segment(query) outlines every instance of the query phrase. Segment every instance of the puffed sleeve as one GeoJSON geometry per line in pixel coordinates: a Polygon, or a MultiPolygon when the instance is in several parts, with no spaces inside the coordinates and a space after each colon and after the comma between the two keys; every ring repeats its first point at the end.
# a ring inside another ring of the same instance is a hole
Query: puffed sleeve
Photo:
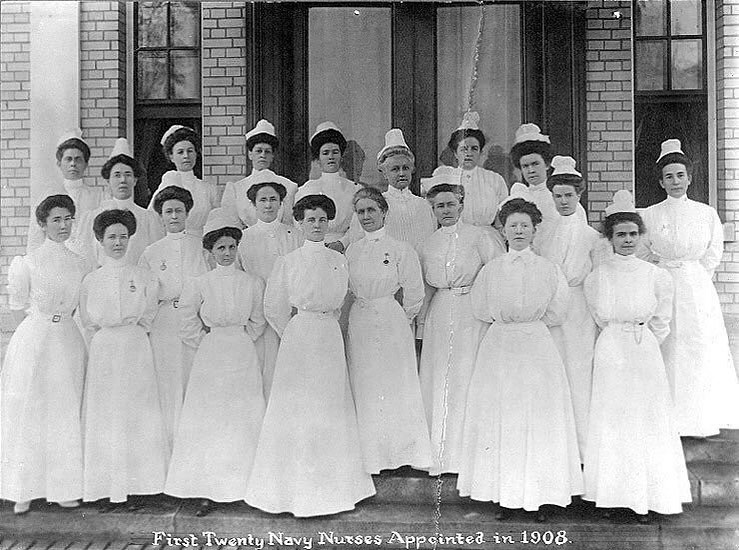
{"type": "Polygon", "coordinates": [[[165,231],[162,219],[160,217],[156,212],[152,212],[147,218],[148,225],[149,245],[165,237],[165,231]]]}
{"type": "Polygon", "coordinates": [[[179,302],[179,306],[181,318],[180,330],[179,334],[184,345],[193,350],[197,348],[205,334],[205,331],[199,313],[203,300],[199,287],[198,280],[193,278],[185,281],[179,302]]]}
{"type": "Polygon", "coordinates": [[[605,324],[601,318],[597,314],[597,308],[599,291],[599,283],[601,275],[601,271],[599,268],[595,268],[586,278],[583,287],[587,305],[592,317],[600,328],[604,328],[605,324]]]}
{"type": "Polygon", "coordinates": [[[400,260],[398,265],[399,283],[403,291],[403,308],[409,320],[413,319],[419,312],[424,302],[425,292],[420,263],[417,253],[413,249],[408,243],[401,242],[400,253],[400,260]]]}
{"type": "Polygon", "coordinates": [[[138,266],[148,271],[153,273],[153,270],[151,264],[150,252],[148,246],[141,255],[138,262],[138,266]]]}
{"type": "Polygon", "coordinates": [[[9,266],[7,290],[9,295],[9,310],[25,310],[29,305],[31,281],[31,275],[29,266],[26,258],[22,256],[15,256],[9,266]]]}
{"type": "Polygon", "coordinates": [[[250,315],[246,327],[247,334],[255,341],[263,334],[266,324],[266,320],[264,316],[263,298],[265,290],[263,281],[257,276],[252,276],[253,286],[251,295],[252,299],[252,305],[250,315]]]}
{"type": "Polygon", "coordinates": [[[206,186],[209,202],[211,209],[217,208],[219,206],[218,199],[218,190],[216,185],[211,183],[207,183],[206,186]]]}
{"type": "Polygon", "coordinates": [[[92,280],[93,273],[89,273],[83,280],[80,288],[79,311],[80,322],[83,328],[90,334],[92,334],[100,328],[95,322],[93,322],[89,314],[88,304],[89,296],[89,286],[92,280]]]}
{"type": "Polygon", "coordinates": [[[142,315],[138,322],[138,324],[146,330],[146,332],[150,332],[153,321],[156,316],[158,309],[159,283],[158,278],[152,273],[147,270],[146,275],[145,300],[146,306],[142,315]]]}
{"type": "Polygon", "coordinates": [[[477,275],[473,284],[471,291],[472,312],[475,317],[480,320],[487,323],[492,323],[495,321],[488,298],[489,287],[492,282],[492,269],[489,265],[485,265],[477,275]]]}
{"type": "Polygon", "coordinates": [[[292,309],[289,300],[289,295],[287,265],[284,257],[280,257],[276,261],[272,272],[268,280],[264,296],[264,314],[266,319],[276,332],[281,337],[291,317],[292,309]]]}
{"type": "Polygon", "coordinates": [[[570,296],[570,289],[567,280],[559,266],[552,264],[554,272],[551,276],[555,279],[551,282],[556,286],[554,294],[548,305],[542,320],[547,326],[553,326],[560,325],[564,322],[568,308],[568,304],[570,296]]]}
{"type": "Polygon", "coordinates": [[[477,247],[484,266],[487,263],[494,258],[500,255],[500,249],[496,245],[491,235],[486,230],[482,230],[477,240],[477,247]]]}
{"type": "Polygon", "coordinates": [[[220,206],[226,210],[229,214],[233,214],[236,210],[236,193],[235,186],[234,182],[229,181],[225,185],[225,187],[221,198],[221,202],[220,206]]]}
{"type": "Polygon", "coordinates": [[[282,204],[282,222],[288,225],[292,226],[294,222],[293,213],[293,208],[295,200],[295,197],[298,187],[294,182],[288,180],[285,185],[287,192],[282,204]]]}
{"type": "Polygon", "coordinates": [[[654,314],[648,322],[649,327],[656,337],[660,345],[670,333],[670,322],[672,317],[674,294],[674,285],[672,277],[665,269],[655,269],[655,276],[654,287],[657,304],[654,314]]]}
{"type": "Polygon", "coordinates": [[[705,253],[700,260],[701,265],[712,275],[714,271],[719,265],[721,261],[724,247],[723,242],[723,227],[719,218],[715,210],[710,208],[711,239],[705,253]]]}
{"type": "Polygon", "coordinates": [[[35,214],[32,208],[32,213],[30,218],[27,235],[27,242],[26,253],[29,253],[36,249],[44,243],[45,236],[36,219],[35,214]]]}
{"type": "Polygon", "coordinates": [[[429,306],[435,293],[436,288],[428,284],[425,269],[425,264],[422,259],[424,255],[424,245],[422,245],[419,250],[419,259],[421,267],[422,276],[424,287],[424,300],[416,318],[416,339],[422,339],[424,334],[425,320],[429,306]]]}
{"type": "Polygon", "coordinates": [[[345,249],[349,247],[353,243],[358,241],[363,238],[364,234],[360,224],[357,216],[355,212],[352,216],[350,223],[349,228],[343,237],[338,240],[344,245],[345,249]]]}

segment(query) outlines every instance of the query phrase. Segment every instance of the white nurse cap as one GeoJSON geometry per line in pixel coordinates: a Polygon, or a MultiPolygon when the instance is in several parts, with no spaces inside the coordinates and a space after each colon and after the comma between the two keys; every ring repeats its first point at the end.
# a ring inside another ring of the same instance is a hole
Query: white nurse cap
{"type": "Polygon", "coordinates": [[[553,170],[551,176],[560,175],[574,175],[582,178],[582,174],[576,170],[576,163],[575,159],[569,156],[562,156],[558,155],[553,157],[551,164],[553,170]]]}
{"type": "Polygon", "coordinates": [[[260,119],[257,123],[254,128],[245,134],[245,137],[247,141],[252,137],[260,134],[264,134],[276,137],[275,129],[274,125],[265,119],[260,119]]]}
{"type": "Polygon", "coordinates": [[[85,141],[82,136],[82,130],[78,128],[72,128],[64,131],[59,137],[57,141],[57,147],[67,141],[71,139],[76,139],[89,146],[85,141]]]}
{"type": "Polygon", "coordinates": [[[315,132],[311,136],[309,141],[313,141],[316,136],[322,132],[329,130],[333,130],[338,132],[343,135],[343,134],[339,128],[334,122],[330,121],[326,121],[317,125],[315,132]]]}
{"type": "Polygon", "coordinates": [[[162,145],[163,147],[168,137],[178,130],[184,128],[189,129],[191,129],[185,126],[176,124],[171,126],[170,127],[163,135],[160,141],[161,146],[162,145]]]}
{"type": "Polygon", "coordinates": [[[676,153],[685,156],[685,155],[681,148],[681,144],[680,140],[676,139],[669,139],[661,143],[661,152],[656,162],[657,164],[664,157],[669,154],[676,153]]]}
{"type": "Polygon", "coordinates": [[[404,138],[402,130],[394,128],[385,133],[385,144],[384,146],[377,155],[377,161],[379,165],[385,158],[386,154],[391,150],[404,150],[409,156],[415,160],[413,155],[404,138]]]}
{"type": "Polygon", "coordinates": [[[124,137],[119,137],[116,141],[112,150],[109,156],[110,159],[119,155],[124,155],[133,158],[130,146],[127,139],[124,137]]]}
{"type": "Polygon", "coordinates": [[[548,135],[542,134],[539,126],[532,123],[524,123],[515,131],[515,144],[530,141],[534,141],[543,142],[549,144],[551,143],[548,135]]]}
{"type": "Polygon", "coordinates": [[[605,215],[609,216],[615,213],[624,212],[628,212],[635,213],[636,211],[632,194],[626,190],[619,190],[614,194],[612,202],[605,210],[605,215]]]}
{"type": "Polygon", "coordinates": [[[227,227],[239,227],[234,224],[233,217],[228,215],[227,209],[223,207],[219,207],[213,209],[210,211],[206,222],[203,228],[203,235],[206,235],[210,232],[227,227]]]}
{"type": "Polygon", "coordinates": [[[478,112],[473,111],[469,111],[464,114],[461,124],[456,130],[479,130],[480,116],[478,112]]]}

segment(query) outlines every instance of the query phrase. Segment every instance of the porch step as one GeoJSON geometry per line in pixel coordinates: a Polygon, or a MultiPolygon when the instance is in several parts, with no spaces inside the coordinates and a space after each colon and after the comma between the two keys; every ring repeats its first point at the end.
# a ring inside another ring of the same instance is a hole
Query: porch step
{"type": "Polygon", "coordinates": [[[730,463],[739,464],[739,430],[722,430],[719,435],[708,438],[683,438],[682,441],[686,462],[690,463],[695,462],[709,462],[730,463]]]}
{"type": "MultiPolygon", "coordinates": [[[[216,550],[238,546],[245,549],[259,548],[259,538],[267,550],[346,550],[367,548],[408,549],[432,549],[435,531],[435,507],[409,504],[379,504],[373,501],[358,504],[354,511],[321,518],[297,519],[288,514],[270,515],[241,504],[224,505],[203,519],[195,516],[196,501],[180,501],[164,497],[151,497],[141,511],[102,514],[94,504],[66,512],[56,506],[34,503],[31,513],[19,517],[12,514],[12,507],[7,504],[0,507],[0,532],[4,549],[6,540],[34,540],[33,548],[64,547],[63,541],[107,541],[106,547],[110,550],[136,544],[136,550],[154,550],[154,532],[160,532],[172,536],[194,538],[201,548],[216,550]],[[211,532],[211,547],[204,532],[211,532]],[[241,541],[223,540],[241,536],[241,541]]],[[[493,506],[469,502],[441,506],[440,532],[449,537],[437,548],[481,550],[501,546],[522,550],[532,546],[563,547],[573,550],[613,550],[628,549],[651,550],[735,550],[739,541],[739,507],[689,507],[679,516],[661,516],[648,525],[637,524],[629,514],[618,515],[606,520],[588,503],[579,502],[565,510],[556,510],[546,523],[535,523],[529,515],[518,511],[505,521],[494,520],[493,506]],[[559,543],[543,544],[559,534],[559,543]]],[[[162,548],[185,548],[184,542],[164,539],[160,543],[162,548]]],[[[32,546],[14,545],[13,550],[25,550],[32,546]]]]}
{"type": "Polygon", "coordinates": [[[739,464],[732,464],[708,462],[696,462],[688,464],[688,468],[693,496],[694,503],[704,506],[730,506],[739,505],[739,464]]]}

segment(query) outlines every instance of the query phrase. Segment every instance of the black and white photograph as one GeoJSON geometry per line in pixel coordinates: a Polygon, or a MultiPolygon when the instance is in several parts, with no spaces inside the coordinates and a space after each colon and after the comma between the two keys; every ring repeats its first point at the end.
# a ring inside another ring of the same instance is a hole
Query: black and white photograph
{"type": "Polygon", "coordinates": [[[739,0],[312,0],[192,1],[3,0],[0,4],[0,550],[480,550],[550,548],[574,550],[739,550],[739,0]]]}

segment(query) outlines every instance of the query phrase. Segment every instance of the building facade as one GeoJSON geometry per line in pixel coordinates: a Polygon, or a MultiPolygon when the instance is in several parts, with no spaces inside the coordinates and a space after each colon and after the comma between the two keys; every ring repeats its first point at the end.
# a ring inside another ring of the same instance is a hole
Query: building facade
{"type": "Polygon", "coordinates": [[[589,184],[583,199],[591,222],[598,223],[615,190],[633,190],[640,208],[662,199],[652,166],[662,140],[678,136],[697,165],[689,196],[715,206],[724,224],[725,255],[715,279],[726,315],[739,314],[739,243],[735,238],[739,204],[739,0],[593,0],[585,2],[527,0],[516,2],[463,3],[405,2],[291,2],[50,2],[4,1],[0,6],[0,308],[7,307],[7,270],[13,256],[24,253],[30,205],[44,195],[47,182],[60,179],[54,161],[56,138],[63,129],[80,127],[93,152],[86,176],[89,185],[104,185],[99,171],[119,135],[128,137],[147,171],[136,192],[142,204],[168,167],[158,141],[170,123],[188,124],[204,138],[201,165],[196,168],[205,180],[220,187],[249,173],[244,134],[262,117],[275,123],[281,143],[276,156],[276,171],[300,183],[310,178],[308,138],[319,121],[334,120],[353,143],[344,169],[353,180],[373,185],[380,180],[373,162],[387,128],[400,127],[417,158],[415,185],[445,159],[445,143],[468,107],[481,113],[481,127],[487,136],[486,163],[513,183],[515,176],[507,157],[517,125],[534,121],[551,137],[556,153],[574,155],[589,184]]]}

